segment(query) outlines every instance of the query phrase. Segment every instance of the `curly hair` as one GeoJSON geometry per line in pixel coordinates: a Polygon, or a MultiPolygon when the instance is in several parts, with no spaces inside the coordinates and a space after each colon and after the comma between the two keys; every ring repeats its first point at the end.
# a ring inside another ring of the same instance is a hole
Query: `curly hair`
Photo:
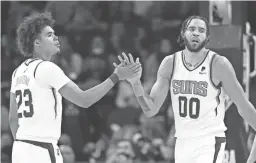
{"type": "Polygon", "coordinates": [[[55,21],[53,19],[51,13],[47,12],[43,13],[34,13],[29,16],[24,18],[22,22],[19,26],[17,30],[17,45],[19,50],[24,57],[31,57],[33,56],[34,46],[34,42],[35,40],[42,31],[43,28],[47,26],[48,26],[52,27],[55,21]]]}
{"type": "Polygon", "coordinates": [[[182,24],[181,31],[180,29],[180,34],[177,40],[177,41],[180,46],[184,46],[184,40],[182,35],[183,35],[187,28],[190,22],[194,19],[199,19],[204,21],[206,25],[206,36],[208,37],[210,33],[210,29],[208,20],[205,18],[200,16],[194,15],[192,16],[191,16],[185,20],[182,24]]]}

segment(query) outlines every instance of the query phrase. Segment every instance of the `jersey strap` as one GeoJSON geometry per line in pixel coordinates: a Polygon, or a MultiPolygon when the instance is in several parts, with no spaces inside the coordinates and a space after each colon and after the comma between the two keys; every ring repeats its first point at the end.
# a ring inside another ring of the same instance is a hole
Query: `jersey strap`
{"type": "Polygon", "coordinates": [[[31,63],[37,60],[40,60],[37,58],[32,58],[30,61],[29,59],[24,62],[25,65],[27,66],[31,63]]]}
{"type": "Polygon", "coordinates": [[[170,81],[171,81],[174,73],[175,67],[175,65],[176,61],[175,63],[176,57],[176,53],[172,54],[174,55],[172,65],[172,71],[170,75],[170,81]]]}
{"type": "MultiPolygon", "coordinates": [[[[34,73],[34,79],[35,77],[36,71],[38,67],[43,61],[42,61],[40,62],[39,62],[35,68],[34,73]]],[[[31,63],[31,62],[30,61],[30,63],[31,63]]]]}

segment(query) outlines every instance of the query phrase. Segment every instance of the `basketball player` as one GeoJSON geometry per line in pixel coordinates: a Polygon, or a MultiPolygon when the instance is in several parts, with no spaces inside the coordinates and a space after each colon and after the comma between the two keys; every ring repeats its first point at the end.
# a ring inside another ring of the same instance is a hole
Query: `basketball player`
{"type": "MultiPolygon", "coordinates": [[[[230,62],[224,57],[219,55],[205,47],[209,40],[209,26],[208,22],[205,18],[198,16],[191,16],[183,22],[178,42],[185,45],[185,49],[174,54],[165,57],[160,65],[157,76],[157,80],[152,89],[149,96],[144,90],[140,80],[142,70],[135,77],[126,79],[132,84],[134,92],[141,107],[146,116],[151,117],[157,114],[166,97],[169,89],[171,93],[171,99],[174,111],[176,134],[177,139],[175,149],[175,163],[222,163],[225,145],[225,133],[226,127],[223,120],[225,112],[224,103],[224,91],[233,101],[237,105],[239,114],[256,130],[256,111],[252,104],[247,99],[244,94],[243,90],[236,77],[235,72],[230,62]]],[[[127,57],[120,62],[128,64],[135,62],[127,57]]],[[[251,158],[255,157],[251,154],[251,158]]]]}
{"type": "Polygon", "coordinates": [[[57,143],[61,133],[62,107],[62,96],[80,107],[87,108],[99,100],[119,81],[131,77],[139,71],[141,67],[139,63],[135,63],[128,67],[122,67],[113,63],[116,67],[112,75],[100,84],[86,91],[82,91],[74,82],[70,80],[58,66],[50,61],[52,56],[60,52],[58,38],[54,33],[52,26],[54,22],[50,13],[35,13],[24,19],[17,30],[17,37],[18,47],[20,51],[27,59],[17,67],[12,76],[10,99],[10,114],[9,118],[11,131],[15,140],[13,145],[12,158],[12,163],[62,163],[63,161],[57,143]]]}

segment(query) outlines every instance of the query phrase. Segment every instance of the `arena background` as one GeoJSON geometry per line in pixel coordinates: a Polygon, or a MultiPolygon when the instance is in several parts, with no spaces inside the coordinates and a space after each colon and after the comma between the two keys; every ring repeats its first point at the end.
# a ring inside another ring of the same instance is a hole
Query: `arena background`
{"type": "MultiPolygon", "coordinates": [[[[69,77],[85,90],[105,80],[114,70],[112,63],[117,61],[117,56],[123,52],[130,52],[141,60],[143,67],[143,75],[142,79],[145,89],[149,92],[156,78],[156,73],[162,59],[180,49],[176,41],[178,36],[181,23],[188,16],[196,14],[206,17],[211,22],[211,38],[208,47],[229,59],[233,65],[240,83],[244,86],[246,94],[255,107],[256,105],[255,56],[256,12],[256,2],[224,1],[219,2],[209,1],[183,1],[171,2],[145,1],[141,2],[117,1],[92,2],[86,1],[76,2],[46,1],[34,2],[30,1],[14,2],[1,2],[1,143],[1,163],[11,163],[12,139],[8,123],[10,81],[13,70],[24,60],[18,52],[15,41],[17,27],[24,16],[36,11],[50,11],[56,21],[55,28],[61,44],[61,55],[55,56],[52,61],[59,65],[69,77]]],[[[173,115],[169,96],[157,116],[148,119],[143,115],[129,84],[124,81],[115,86],[106,96],[94,105],[87,109],[80,108],[65,100],[63,102],[63,116],[62,135],[59,143],[64,159],[64,163],[87,162],[105,162],[112,163],[114,158],[125,159],[129,162],[163,162],[174,163],[174,148],[175,144],[173,123],[173,115]]],[[[228,100],[225,122],[228,127],[227,133],[227,143],[224,163],[245,163],[249,153],[255,132],[247,126],[237,112],[236,107],[228,100]]]]}

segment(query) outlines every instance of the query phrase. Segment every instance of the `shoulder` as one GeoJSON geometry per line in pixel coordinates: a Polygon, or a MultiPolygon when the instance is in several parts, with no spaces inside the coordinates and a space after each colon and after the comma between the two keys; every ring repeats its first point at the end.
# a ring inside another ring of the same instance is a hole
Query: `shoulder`
{"type": "Polygon", "coordinates": [[[15,77],[18,67],[13,71],[12,75],[12,79],[15,77]]]}
{"type": "Polygon", "coordinates": [[[224,56],[218,55],[220,54],[215,53],[212,59],[212,67],[215,69],[219,69],[227,67],[230,67],[231,64],[229,60],[224,56]]]}
{"type": "Polygon", "coordinates": [[[170,54],[172,55],[165,56],[165,57],[162,61],[163,64],[172,64],[174,59],[174,54],[170,54]]]}
{"type": "Polygon", "coordinates": [[[170,55],[168,55],[163,59],[162,63],[171,66],[169,65],[173,65],[175,61],[175,58],[179,55],[181,55],[182,51],[177,51],[179,52],[176,52],[170,55]]]}
{"type": "Polygon", "coordinates": [[[231,74],[235,75],[235,72],[233,67],[231,63],[225,56],[221,56],[217,54],[216,53],[213,59],[212,58],[212,63],[213,75],[220,80],[227,79],[225,78],[230,77],[231,74]]]}
{"type": "Polygon", "coordinates": [[[50,75],[51,74],[55,74],[56,72],[60,72],[60,71],[62,72],[61,68],[57,65],[54,63],[50,61],[42,61],[38,63],[35,69],[35,72],[33,73],[38,74],[38,73],[41,74],[46,74],[50,75]]]}
{"type": "Polygon", "coordinates": [[[171,55],[166,56],[162,61],[158,71],[158,74],[163,76],[166,77],[170,78],[173,71],[174,64],[175,54],[171,54],[171,55]]]}
{"type": "Polygon", "coordinates": [[[40,67],[41,70],[42,68],[51,70],[52,69],[60,69],[59,66],[54,63],[50,61],[40,61],[37,66],[40,67]]]}

